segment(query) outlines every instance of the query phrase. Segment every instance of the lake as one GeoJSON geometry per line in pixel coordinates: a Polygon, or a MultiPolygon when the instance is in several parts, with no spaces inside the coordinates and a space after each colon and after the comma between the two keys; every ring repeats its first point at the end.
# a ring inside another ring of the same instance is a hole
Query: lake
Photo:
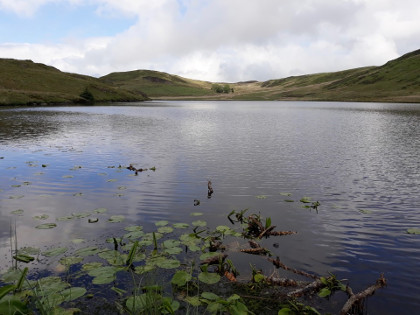
{"type": "MultiPolygon", "coordinates": [[[[30,246],[46,248],[78,238],[94,243],[129,224],[141,224],[146,229],[159,220],[189,223],[196,219],[191,213],[200,212],[210,227],[229,223],[226,218],[231,211],[245,209],[271,218],[278,229],[298,231],[296,235],[276,238],[277,246],[269,249],[288,266],[320,275],[336,274],[338,279],[348,279],[353,291],[358,292],[373,284],[383,272],[389,286],[379,290],[368,301],[369,314],[414,314],[420,309],[420,235],[408,234],[407,229],[420,229],[420,105],[407,104],[310,102],[154,101],[87,107],[0,108],[0,266],[2,273],[12,265],[10,254],[10,227],[16,224],[18,247],[30,246]],[[55,220],[73,213],[81,213],[102,207],[108,210],[95,225],[88,223],[87,218],[65,222],[55,220]],[[304,208],[299,200],[305,196],[321,203],[318,210],[304,208]],[[108,224],[105,219],[112,215],[124,215],[125,223],[108,224]],[[57,228],[39,231],[34,227],[45,222],[56,222],[57,228]],[[150,170],[137,174],[124,168],[130,165],[150,170]],[[214,192],[211,198],[207,198],[207,181],[212,180],[214,192]],[[50,216],[45,220],[33,219],[42,214],[50,216]],[[194,207],[194,200],[200,200],[200,205],[194,207]]],[[[248,261],[258,264],[257,257],[251,256],[248,261]]],[[[247,260],[240,268],[250,268],[247,260]]],[[[42,264],[37,264],[36,270],[42,269],[42,264]]]]}

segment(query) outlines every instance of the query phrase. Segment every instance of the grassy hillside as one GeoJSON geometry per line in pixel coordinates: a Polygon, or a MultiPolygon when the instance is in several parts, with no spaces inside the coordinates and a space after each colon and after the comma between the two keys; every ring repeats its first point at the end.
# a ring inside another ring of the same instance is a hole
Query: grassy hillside
{"type": "Polygon", "coordinates": [[[188,79],[178,76],[156,71],[146,70],[136,70],[137,71],[111,73],[100,78],[101,81],[108,84],[134,92],[143,91],[151,98],[164,96],[177,97],[199,97],[214,94],[211,90],[212,83],[208,82],[188,79]]]}
{"type": "Polygon", "coordinates": [[[155,71],[142,70],[127,72],[113,73],[99,79],[106,83],[135,92],[142,90],[153,99],[223,99],[246,100],[297,100],[330,101],[369,101],[392,102],[420,102],[420,49],[391,61],[380,67],[365,67],[336,72],[304,75],[262,82],[253,81],[228,84],[235,90],[232,94],[216,93],[211,90],[212,83],[208,82],[190,80],[177,76],[155,71]]]}
{"type": "Polygon", "coordinates": [[[0,59],[0,105],[20,105],[33,104],[56,103],[76,103],[85,101],[79,95],[87,88],[91,92],[97,102],[122,101],[128,101],[143,100],[147,98],[144,95],[122,90],[105,84],[98,79],[92,77],[62,72],[53,67],[33,62],[29,60],[0,59]]]}

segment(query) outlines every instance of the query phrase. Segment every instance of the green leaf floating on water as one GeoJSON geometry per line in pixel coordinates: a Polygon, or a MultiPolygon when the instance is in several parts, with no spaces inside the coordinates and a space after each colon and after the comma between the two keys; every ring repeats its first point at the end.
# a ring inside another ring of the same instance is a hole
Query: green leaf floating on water
{"type": "Polygon", "coordinates": [[[126,231],[132,232],[135,231],[142,231],[143,229],[143,227],[142,226],[132,225],[133,226],[129,226],[123,229],[126,231]]]}
{"type": "Polygon", "coordinates": [[[73,178],[75,176],[71,175],[65,175],[63,176],[61,177],[63,178],[67,178],[65,179],[69,178],[73,178]]]}
{"type": "Polygon", "coordinates": [[[258,199],[265,199],[268,197],[265,195],[259,195],[255,197],[258,199]]]}
{"type": "Polygon", "coordinates": [[[54,223],[44,223],[46,224],[42,224],[35,227],[35,228],[40,229],[51,229],[56,227],[58,225],[54,223]]]}
{"type": "Polygon", "coordinates": [[[18,254],[12,257],[14,258],[14,259],[21,262],[28,263],[34,260],[35,260],[35,258],[29,255],[22,253],[18,254]]]}
{"type": "Polygon", "coordinates": [[[187,273],[187,272],[182,270],[178,270],[173,276],[171,282],[173,285],[182,286],[186,285],[186,283],[192,279],[192,278],[191,274],[187,273]]]}
{"type": "Polygon", "coordinates": [[[189,224],[185,223],[175,223],[173,224],[174,228],[181,229],[185,229],[189,227],[189,224]]]}
{"type": "Polygon", "coordinates": [[[79,249],[75,252],[75,255],[84,257],[92,255],[94,255],[104,250],[102,250],[95,246],[90,246],[92,247],[87,247],[79,249]]]}
{"type": "Polygon", "coordinates": [[[165,220],[163,220],[155,222],[155,225],[158,227],[162,227],[168,225],[169,222],[165,220]]]}
{"type": "Polygon", "coordinates": [[[312,202],[310,197],[302,197],[300,200],[300,202],[305,203],[311,203],[312,202]]]}
{"type": "Polygon", "coordinates": [[[102,213],[106,213],[107,212],[107,208],[98,208],[93,211],[93,212],[98,214],[102,213]]]}
{"type": "Polygon", "coordinates": [[[163,226],[165,227],[162,227],[158,228],[158,232],[161,233],[166,234],[164,233],[169,233],[173,232],[174,229],[171,227],[163,226]]]}
{"type": "Polygon", "coordinates": [[[164,240],[163,244],[165,248],[170,248],[177,247],[181,244],[180,241],[172,239],[170,239],[165,241],[164,240]]]}
{"type": "Polygon", "coordinates": [[[195,220],[197,221],[193,221],[192,224],[194,226],[199,227],[203,227],[207,225],[207,222],[202,220],[195,220]]]}
{"type": "Polygon", "coordinates": [[[33,217],[34,219],[39,220],[45,220],[49,218],[49,215],[45,214],[41,214],[43,215],[38,215],[33,217]]]}
{"type": "Polygon", "coordinates": [[[107,220],[110,222],[115,223],[122,222],[125,218],[125,216],[121,215],[114,215],[109,219],[107,220]]]}
{"type": "Polygon", "coordinates": [[[87,292],[85,288],[81,287],[71,287],[60,292],[60,294],[64,300],[63,301],[67,302],[72,301],[82,296],[87,292]]]}
{"type": "Polygon", "coordinates": [[[291,196],[292,194],[288,192],[280,192],[280,195],[283,196],[291,196]]]}
{"type": "Polygon", "coordinates": [[[24,195],[12,195],[14,196],[9,196],[9,199],[20,199],[24,197],[24,195]]]}
{"type": "Polygon", "coordinates": [[[363,209],[359,209],[359,212],[363,214],[372,214],[372,211],[370,210],[363,209]]]}
{"type": "Polygon", "coordinates": [[[221,298],[217,295],[211,292],[202,292],[201,297],[208,300],[215,301],[221,298]]]}
{"type": "Polygon", "coordinates": [[[200,212],[193,212],[189,214],[192,216],[201,216],[204,214],[200,212]]]}
{"type": "Polygon", "coordinates": [[[156,265],[161,268],[168,269],[174,269],[179,267],[180,265],[180,261],[175,259],[165,259],[161,261],[158,261],[156,264],[156,265]]]}
{"type": "Polygon", "coordinates": [[[11,211],[10,213],[15,215],[19,215],[19,216],[23,215],[24,211],[23,209],[19,209],[17,210],[11,211]]]}
{"type": "Polygon", "coordinates": [[[92,281],[93,284],[107,284],[113,282],[115,278],[116,273],[121,270],[123,270],[123,268],[111,266],[103,266],[105,267],[100,267],[89,271],[87,274],[95,278],[92,281]]]}
{"type": "Polygon", "coordinates": [[[217,273],[201,272],[198,277],[199,280],[204,283],[209,284],[214,284],[220,281],[220,275],[216,274],[217,273]]]}
{"type": "Polygon", "coordinates": [[[85,242],[85,240],[80,238],[78,238],[70,240],[72,241],[72,243],[76,244],[80,244],[84,242],[85,242]]]}
{"type": "Polygon", "coordinates": [[[83,257],[69,256],[70,257],[65,257],[61,258],[59,262],[63,265],[68,266],[75,264],[77,264],[83,261],[83,257]]]}
{"type": "Polygon", "coordinates": [[[407,229],[407,233],[410,234],[420,235],[420,229],[416,228],[409,228],[411,229],[407,229]]]}
{"type": "Polygon", "coordinates": [[[21,187],[21,185],[19,184],[13,184],[15,185],[11,185],[11,187],[16,188],[21,187]]]}
{"type": "Polygon", "coordinates": [[[58,247],[60,248],[56,248],[42,252],[42,255],[49,257],[57,256],[62,254],[66,252],[67,252],[68,249],[65,247],[58,247]]]}

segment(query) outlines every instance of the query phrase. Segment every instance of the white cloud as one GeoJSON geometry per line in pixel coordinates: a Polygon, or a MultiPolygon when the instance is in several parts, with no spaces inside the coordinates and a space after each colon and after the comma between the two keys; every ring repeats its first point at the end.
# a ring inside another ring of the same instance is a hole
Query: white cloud
{"type": "MultiPolygon", "coordinates": [[[[103,75],[115,71],[125,71],[143,68],[168,72],[194,78],[216,81],[263,80],[307,73],[333,71],[368,65],[379,65],[404,53],[420,48],[420,8],[414,0],[403,0],[399,2],[384,0],[348,0],[344,1],[328,0],[317,1],[313,0],[291,1],[267,0],[250,1],[232,0],[153,0],[92,0],[87,2],[96,5],[96,14],[103,16],[125,16],[136,17],[136,22],[126,30],[108,38],[88,38],[41,46],[37,43],[0,45],[0,56],[29,59],[54,65],[63,70],[95,75],[103,75]]],[[[29,0],[27,8],[22,8],[23,1],[10,1],[0,0],[0,7],[19,12],[34,12],[49,0],[29,0]]],[[[81,0],[72,0],[72,5],[84,5],[81,0]]]]}

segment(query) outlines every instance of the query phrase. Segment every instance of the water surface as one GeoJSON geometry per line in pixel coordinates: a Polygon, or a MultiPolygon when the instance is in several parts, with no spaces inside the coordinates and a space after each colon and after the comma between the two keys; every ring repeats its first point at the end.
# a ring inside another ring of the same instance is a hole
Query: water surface
{"type": "Polygon", "coordinates": [[[270,248],[286,265],[323,275],[332,272],[339,278],[348,278],[354,291],[359,291],[374,283],[381,273],[388,279],[388,287],[380,290],[368,302],[369,314],[414,314],[420,306],[420,236],[405,233],[410,228],[420,228],[420,197],[418,191],[420,180],[420,106],[407,104],[296,102],[162,102],[119,104],[113,106],[18,108],[0,109],[0,264],[4,270],[10,265],[10,225],[16,222],[20,246],[50,246],[81,237],[95,242],[99,237],[112,235],[113,231],[132,223],[153,227],[155,221],[164,219],[173,222],[192,221],[191,212],[200,210],[211,227],[226,223],[226,215],[232,210],[248,209],[270,217],[278,229],[299,231],[297,235],[278,239],[279,248],[270,248]],[[108,208],[107,216],[121,214],[126,216],[125,224],[111,226],[101,219],[94,227],[85,220],[59,223],[57,228],[40,232],[33,228],[40,223],[32,217],[48,213],[49,221],[76,212],[90,211],[100,207],[108,208]],[[304,209],[299,201],[304,195],[321,202],[319,211],[304,209]],[[149,171],[138,174],[117,167],[132,164],[139,168],[157,167],[155,172],[149,171]],[[211,199],[207,199],[207,180],[212,181],[215,192],[211,199]],[[18,209],[25,210],[20,217],[10,213],[18,209]],[[194,208],[193,199],[201,199],[201,205],[194,208]],[[295,203],[287,203],[284,199],[294,199],[295,203]]]}

